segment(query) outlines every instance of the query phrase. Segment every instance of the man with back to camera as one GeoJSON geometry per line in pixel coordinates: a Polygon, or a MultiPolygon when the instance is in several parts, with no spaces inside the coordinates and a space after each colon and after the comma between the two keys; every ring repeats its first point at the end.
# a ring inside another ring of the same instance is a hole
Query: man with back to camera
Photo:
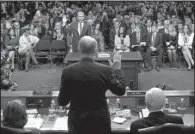
{"type": "Polygon", "coordinates": [[[130,133],[133,134],[139,134],[138,129],[146,128],[149,127],[162,125],[166,123],[184,124],[182,117],[172,115],[168,115],[163,112],[162,109],[165,105],[165,98],[166,98],[164,94],[163,90],[160,89],[155,87],[147,91],[145,97],[146,106],[149,111],[149,116],[141,119],[139,119],[131,123],[130,129],[130,133]]]}
{"type": "Polygon", "coordinates": [[[67,45],[69,46],[70,49],[72,46],[72,51],[74,52],[78,52],[78,43],[81,38],[86,35],[91,36],[91,28],[90,24],[86,21],[84,21],[84,13],[82,12],[78,12],[77,15],[77,21],[73,22],[70,27],[70,33],[72,37],[72,38],[70,42],[72,43],[67,45]]]}
{"type": "Polygon", "coordinates": [[[65,68],[63,71],[61,79],[61,86],[58,98],[58,102],[59,106],[65,106],[70,103],[70,110],[68,114],[68,127],[70,134],[108,134],[111,132],[110,113],[109,113],[105,94],[108,88],[112,93],[121,96],[125,94],[125,89],[126,85],[125,82],[124,75],[121,69],[121,56],[118,52],[114,56],[113,64],[109,59],[111,67],[98,63],[94,61],[96,56],[97,50],[97,43],[95,39],[89,36],[85,36],[80,39],[78,48],[81,58],[80,62],[71,65],[65,68]]]}

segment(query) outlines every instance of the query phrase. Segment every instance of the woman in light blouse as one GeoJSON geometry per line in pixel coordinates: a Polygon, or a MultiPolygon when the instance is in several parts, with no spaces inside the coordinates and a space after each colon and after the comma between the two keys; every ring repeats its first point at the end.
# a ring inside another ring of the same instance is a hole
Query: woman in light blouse
{"type": "Polygon", "coordinates": [[[33,62],[36,66],[38,63],[38,62],[35,57],[33,49],[39,41],[39,38],[35,36],[31,35],[30,34],[30,29],[28,28],[24,28],[24,32],[22,36],[20,37],[19,42],[19,46],[18,53],[21,55],[25,55],[26,60],[25,61],[25,71],[28,72],[28,68],[30,61],[31,58],[33,62]]]}
{"type": "Polygon", "coordinates": [[[127,36],[127,31],[124,26],[120,26],[119,29],[118,34],[115,35],[115,47],[114,52],[118,51],[121,52],[130,52],[129,45],[130,47],[130,38],[128,34],[127,36]]]}
{"type": "Polygon", "coordinates": [[[194,66],[194,60],[192,59],[192,55],[190,51],[192,49],[192,45],[194,36],[193,32],[192,34],[191,32],[188,25],[185,25],[183,28],[183,33],[179,33],[178,38],[178,48],[181,49],[181,50],[188,65],[188,69],[186,70],[190,71],[191,70],[191,66],[194,66]]]}

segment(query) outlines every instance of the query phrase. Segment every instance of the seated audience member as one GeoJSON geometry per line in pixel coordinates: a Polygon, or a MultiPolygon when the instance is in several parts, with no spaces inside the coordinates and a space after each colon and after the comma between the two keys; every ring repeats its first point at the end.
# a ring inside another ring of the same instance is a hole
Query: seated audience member
{"type": "Polygon", "coordinates": [[[127,30],[127,34],[130,36],[134,33],[136,28],[136,24],[134,23],[135,22],[131,23],[131,25],[129,29],[127,30]]]}
{"type": "Polygon", "coordinates": [[[170,25],[169,27],[168,36],[165,37],[165,41],[166,45],[165,49],[167,50],[168,56],[170,63],[170,67],[171,69],[175,69],[177,66],[176,61],[177,63],[176,58],[176,52],[177,48],[178,44],[177,46],[178,41],[178,37],[176,29],[174,25],[170,25]]]}
{"type": "MultiPolygon", "coordinates": [[[[114,45],[115,41],[115,35],[119,35],[118,34],[120,23],[120,21],[117,20],[113,21],[114,25],[114,26],[110,31],[109,35],[110,45],[111,48],[108,48],[113,50],[115,43],[114,45]]],[[[114,20],[114,19],[113,18],[113,20],[114,20]]]]}
{"type": "Polygon", "coordinates": [[[14,70],[14,65],[15,53],[16,49],[17,51],[19,38],[15,36],[14,30],[12,29],[11,28],[8,32],[8,34],[5,39],[5,48],[8,52],[9,58],[8,56],[7,62],[10,62],[11,59],[11,69],[14,70]]]}
{"type": "Polygon", "coordinates": [[[33,62],[36,66],[38,63],[38,62],[35,57],[33,50],[34,47],[36,47],[36,45],[39,41],[39,38],[35,36],[30,35],[30,29],[28,28],[24,28],[24,32],[22,36],[20,37],[19,42],[19,46],[18,53],[21,55],[25,55],[25,70],[27,73],[30,61],[31,58],[33,62]]]}
{"type": "Polygon", "coordinates": [[[163,21],[159,19],[158,21],[157,19],[158,30],[160,30],[164,28],[163,23],[163,21]]]}
{"type": "Polygon", "coordinates": [[[102,32],[100,30],[100,23],[96,23],[93,31],[92,32],[92,37],[95,38],[98,44],[98,51],[100,52],[104,52],[104,36],[102,36],[102,32]]]}
{"type": "MultiPolygon", "coordinates": [[[[194,37],[194,24],[192,24],[191,31],[192,36],[191,34],[192,37],[193,35],[193,41],[192,46],[193,52],[192,50],[193,54],[193,55],[194,56],[194,44],[195,46],[194,37]]],[[[193,60],[195,58],[193,57],[193,60]]]]}
{"type": "Polygon", "coordinates": [[[147,58],[148,62],[147,60],[149,66],[147,67],[147,71],[151,71],[153,69],[152,60],[151,54],[155,52],[158,55],[156,69],[158,71],[160,71],[160,67],[162,63],[163,47],[163,36],[161,32],[158,32],[157,26],[155,25],[153,25],[152,28],[152,33],[148,35],[146,43],[147,47],[146,54],[147,52],[147,58]]]}
{"type": "Polygon", "coordinates": [[[124,52],[130,52],[130,47],[129,49],[130,45],[130,38],[128,34],[127,36],[127,31],[124,26],[120,26],[119,29],[118,34],[115,35],[115,46],[114,53],[115,51],[124,52]]]}
{"type": "Polygon", "coordinates": [[[35,28],[33,24],[31,24],[29,25],[30,31],[30,35],[32,35],[38,37],[38,32],[37,28],[35,28]]]}
{"type": "Polygon", "coordinates": [[[52,33],[49,27],[49,24],[47,23],[45,23],[42,28],[42,31],[41,40],[51,40],[52,38],[52,33]]]}
{"type": "Polygon", "coordinates": [[[194,66],[194,59],[193,61],[191,52],[192,48],[192,45],[194,36],[193,32],[192,34],[189,28],[189,26],[185,25],[183,28],[183,33],[179,33],[178,36],[178,48],[181,49],[181,50],[188,65],[188,69],[186,70],[190,71],[192,66],[194,66]]]}
{"type": "Polygon", "coordinates": [[[139,134],[138,129],[146,128],[154,126],[162,125],[166,123],[184,124],[182,117],[172,115],[168,115],[163,112],[162,109],[164,108],[165,104],[165,98],[166,98],[164,94],[163,90],[162,90],[158,88],[153,88],[146,92],[145,99],[146,106],[149,111],[149,113],[148,117],[145,117],[137,120],[131,123],[130,129],[130,133],[133,134],[139,134]]]}
{"type": "Polygon", "coordinates": [[[5,47],[5,39],[8,34],[8,32],[12,27],[10,22],[8,21],[5,22],[5,27],[3,27],[2,32],[2,36],[1,34],[2,38],[2,46],[5,47]]]}
{"type": "Polygon", "coordinates": [[[17,128],[18,128],[22,129],[26,124],[28,119],[27,118],[26,108],[24,104],[23,104],[21,100],[15,100],[8,102],[8,104],[4,110],[3,111],[3,118],[2,125],[6,127],[17,128]]]}
{"type": "Polygon", "coordinates": [[[178,34],[181,33],[183,33],[183,24],[181,20],[178,24],[177,29],[178,34]]]}
{"type": "Polygon", "coordinates": [[[146,42],[147,34],[146,36],[142,30],[141,32],[141,28],[138,26],[136,26],[135,30],[136,31],[132,33],[130,37],[130,42],[131,40],[130,44],[131,42],[131,47],[132,51],[139,51],[141,54],[144,60],[144,65],[146,68],[146,55],[145,57],[146,49],[146,42]],[[135,45],[140,45],[138,46],[135,45]]]}
{"type": "Polygon", "coordinates": [[[17,37],[19,37],[23,34],[21,28],[20,29],[20,24],[18,22],[14,22],[13,25],[16,38],[17,37]]]}
{"type": "Polygon", "coordinates": [[[149,17],[146,22],[146,26],[143,30],[147,36],[148,35],[152,32],[152,25],[153,23],[151,19],[149,17]]]}
{"type": "Polygon", "coordinates": [[[65,40],[65,37],[63,32],[62,25],[60,22],[56,22],[55,27],[55,29],[53,35],[53,39],[58,40],[65,40]]]}
{"type": "Polygon", "coordinates": [[[166,45],[165,39],[169,37],[166,36],[169,36],[169,31],[170,21],[168,20],[164,20],[164,28],[160,29],[159,32],[161,32],[163,36],[163,47],[167,46],[166,45]]]}

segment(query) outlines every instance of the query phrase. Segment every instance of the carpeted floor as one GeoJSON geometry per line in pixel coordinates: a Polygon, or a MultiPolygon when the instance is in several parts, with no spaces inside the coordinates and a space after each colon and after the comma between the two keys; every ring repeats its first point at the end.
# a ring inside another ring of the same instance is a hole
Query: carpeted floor
{"type": "MultiPolygon", "coordinates": [[[[186,67],[182,66],[180,66],[180,68],[176,70],[170,70],[168,66],[166,65],[162,65],[164,66],[161,72],[156,72],[158,71],[154,70],[150,72],[146,72],[142,71],[139,75],[139,90],[147,90],[156,85],[165,83],[178,90],[194,90],[194,70],[190,71],[187,71],[186,67]]],[[[52,68],[55,70],[49,70],[48,72],[49,66],[50,65],[44,64],[46,65],[41,65],[37,68],[29,70],[29,72],[21,71],[20,71],[16,69],[13,74],[12,79],[14,82],[15,80],[18,85],[17,91],[27,91],[34,90],[41,86],[46,87],[58,86],[60,85],[61,75],[63,67],[63,65],[55,66],[52,68]]]]}

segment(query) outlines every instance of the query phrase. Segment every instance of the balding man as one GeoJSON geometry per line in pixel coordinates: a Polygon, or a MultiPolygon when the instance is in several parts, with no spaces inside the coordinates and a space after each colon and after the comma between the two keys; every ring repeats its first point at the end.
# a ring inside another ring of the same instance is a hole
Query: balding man
{"type": "Polygon", "coordinates": [[[84,13],[82,12],[78,12],[77,15],[77,21],[75,21],[71,24],[70,29],[71,34],[72,38],[71,40],[71,44],[69,44],[67,45],[71,48],[72,45],[72,51],[74,52],[78,52],[78,43],[81,38],[86,35],[91,36],[91,25],[86,21],[84,21],[84,13]]]}
{"type": "Polygon", "coordinates": [[[162,125],[166,123],[184,124],[183,120],[182,118],[178,116],[170,115],[165,114],[162,110],[165,105],[165,98],[166,98],[164,94],[163,90],[162,90],[158,88],[153,88],[146,92],[145,98],[146,106],[149,111],[149,113],[148,117],[145,117],[141,119],[135,121],[131,123],[130,132],[130,133],[135,134],[140,134],[138,133],[138,129],[140,129],[155,126],[162,125]]]}
{"type": "Polygon", "coordinates": [[[112,66],[111,67],[98,63],[94,61],[96,56],[97,51],[97,43],[95,39],[89,36],[85,36],[80,39],[78,48],[81,58],[80,62],[71,65],[66,67],[63,71],[61,79],[61,86],[58,98],[58,104],[61,106],[65,106],[70,103],[70,109],[68,117],[68,126],[70,134],[109,134],[111,130],[110,117],[106,100],[105,92],[109,89],[113,93],[121,96],[125,94],[125,89],[126,85],[123,73],[121,69],[121,63],[120,54],[117,53],[114,57],[113,64],[110,60],[112,66]]]}

